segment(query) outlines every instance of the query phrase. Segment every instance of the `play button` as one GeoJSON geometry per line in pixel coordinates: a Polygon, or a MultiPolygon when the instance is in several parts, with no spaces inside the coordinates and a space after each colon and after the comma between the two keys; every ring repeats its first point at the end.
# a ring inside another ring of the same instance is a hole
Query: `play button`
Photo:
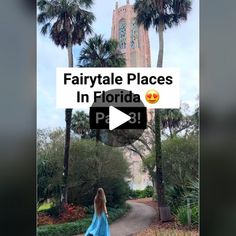
{"type": "Polygon", "coordinates": [[[114,107],[112,106],[110,106],[109,109],[109,130],[113,130],[125,123],[129,121],[132,118],[128,115],[127,115],[123,112],[122,112],[114,107]]]}
{"type": "Polygon", "coordinates": [[[119,89],[109,90],[95,101],[90,109],[90,129],[98,130],[97,134],[97,138],[103,143],[110,146],[118,147],[122,147],[131,144],[139,139],[143,132],[146,128],[147,124],[147,110],[142,101],[138,101],[137,96],[130,91],[119,89]],[[137,99],[131,99],[135,97],[137,99]]]}

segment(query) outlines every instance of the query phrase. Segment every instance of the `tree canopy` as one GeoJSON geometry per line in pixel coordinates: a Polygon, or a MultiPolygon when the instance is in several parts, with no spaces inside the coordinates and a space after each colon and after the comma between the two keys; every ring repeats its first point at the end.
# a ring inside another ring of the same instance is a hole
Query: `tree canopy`
{"type": "Polygon", "coordinates": [[[85,9],[90,9],[92,4],[93,4],[93,0],[38,0],[37,4],[40,11],[38,18],[38,23],[42,25],[41,32],[43,34],[49,34],[54,43],[58,46],[64,47],[68,47],[69,39],[72,45],[77,44],[81,44],[85,38],[86,34],[90,34],[92,31],[92,24],[96,17],[90,12],[85,9]]]}
{"type": "Polygon", "coordinates": [[[83,67],[124,67],[126,63],[125,64],[125,59],[118,49],[118,42],[112,39],[108,40],[106,40],[100,35],[95,35],[94,37],[85,42],[85,44],[81,51],[80,56],[78,62],[78,66],[83,67]]]}
{"type": "Polygon", "coordinates": [[[174,25],[178,25],[181,21],[183,21],[187,20],[187,16],[188,14],[191,10],[191,0],[136,0],[134,7],[134,8],[137,13],[137,20],[138,24],[143,24],[146,30],[147,30],[152,26],[157,30],[160,25],[164,25],[164,29],[168,28],[172,28],[174,25]]]}

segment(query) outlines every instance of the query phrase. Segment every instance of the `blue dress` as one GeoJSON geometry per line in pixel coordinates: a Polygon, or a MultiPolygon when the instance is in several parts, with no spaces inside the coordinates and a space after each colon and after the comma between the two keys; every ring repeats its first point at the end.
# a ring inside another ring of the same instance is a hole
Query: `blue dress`
{"type": "Polygon", "coordinates": [[[85,234],[85,236],[110,236],[110,233],[108,221],[106,216],[104,212],[103,211],[101,215],[97,215],[95,211],[93,218],[91,225],[90,225],[85,234]]]}

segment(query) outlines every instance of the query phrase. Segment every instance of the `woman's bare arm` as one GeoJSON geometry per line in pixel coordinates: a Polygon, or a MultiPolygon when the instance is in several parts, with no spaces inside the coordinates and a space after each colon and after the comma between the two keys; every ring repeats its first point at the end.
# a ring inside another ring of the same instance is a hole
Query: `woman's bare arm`
{"type": "Polygon", "coordinates": [[[106,205],[106,202],[104,202],[104,210],[107,217],[108,217],[108,213],[106,205]]]}

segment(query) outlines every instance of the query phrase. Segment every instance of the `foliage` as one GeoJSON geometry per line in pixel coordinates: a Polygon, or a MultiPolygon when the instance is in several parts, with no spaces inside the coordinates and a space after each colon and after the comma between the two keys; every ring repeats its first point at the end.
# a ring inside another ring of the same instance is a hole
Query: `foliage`
{"type": "MultiPolygon", "coordinates": [[[[188,108],[188,104],[182,104],[181,109],[169,109],[161,110],[161,126],[163,139],[170,139],[182,137],[189,138],[187,137],[193,136],[198,133],[197,127],[197,120],[198,116],[196,112],[191,115],[187,115],[188,108]]],[[[138,154],[142,160],[143,164],[144,171],[148,171],[148,173],[152,180],[153,184],[154,184],[156,176],[155,169],[156,171],[155,160],[155,154],[153,148],[154,148],[155,134],[154,130],[155,128],[155,124],[153,119],[154,115],[153,115],[152,111],[149,111],[150,115],[150,119],[147,125],[147,129],[143,133],[139,140],[134,143],[127,146],[125,148],[134,152],[138,154]]],[[[199,109],[197,107],[196,111],[199,109]]],[[[165,162],[165,160],[162,161],[165,162]]]]}
{"type": "Polygon", "coordinates": [[[193,123],[194,127],[193,132],[193,134],[198,135],[199,133],[199,125],[200,121],[199,116],[200,110],[198,106],[195,110],[194,114],[191,116],[193,123]]]}
{"type": "Polygon", "coordinates": [[[71,222],[84,218],[86,213],[84,207],[76,206],[75,206],[72,204],[65,204],[63,207],[63,212],[60,206],[60,205],[53,207],[48,210],[41,213],[38,213],[38,225],[42,225],[59,224],[67,222],[71,222]]]}
{"type": "Polygon", "coordinates": [[[96,137],[96,130],[94,129],[90,129],[89,119],[89,115],[83,111],[77,111],[73,114],[72,119],[72,123],[71,128],[75,134],[79,134],[80,135],[82,139],[91,139],[96,137]]]}
{"type": "Polygon", "coordinates": [[[153,197],[154,191],[153,187],[152,186],[148,186],[143,190],[131,190],[130,188],[129,197],[133,199],[146,198],[153,197]]]}
{"type": "Polygon", "coordinates": [[[44,35],[49,33],[52,40],[57,46],[66,47],[71,43],[72,45],[76,44],[80,45],[85,38],[86,34],[90,34],[92,31],[92,24],[96,17],[90,12],[85,9],[90,9],[93,2],[92,0],[68,1],[70,0],[52,0],[48,1],[42,0],[38,0],[38,6],[40,13],[38,16],[38,23],[42,25],[41,32],[44,35]]]}
{"type": "Polygon", "coordinates": [[[168,204],[170,207],[172,211],[172,213],[176,214],[179,207],[183,205],[186,199],[185,196],[185,191],[182,186],[174,185],[168,185],[166,188],[166,196],[168,204]]]}
{"type": "Polygon", "coordinates": [[[116,220],[117,219],[124,215],[130,208],[130,206],[126,204],[123,205],[125,206],[119,207],[121,206],[117,206],[117,208],[113,208],[109,207],[108,208],[109,217],[108,220],[110,224],[116,220]]]}
{"type": "Polygon", "coordinates": [[[46,213],[50,216],[54,218],[59,218],[60,216],[63,212],[63,208],[62,204],[57,203],[49,209],[44,212],[46,213]]]}
{"type": "Polygon", "coordinates": [[[103,187],[106,193],[107,202],[108,206],[112,206],[122,204],[127,199],[128,191],[128,183],[125,182],[124,178],[129,176],[128,167],[128,163],[123,157],[122,153],[117,149],[98,143],[92,140],[80,140],[79,142],[77,141],[72,142],[71,151],[71,157],[72,159],[70,169],[70,176],[69,201],[74,203],[83,205],[88,206],[93,204],[93,200],[96,193],[98,187],[103,187]]]}
{"type": "Polygon", "coordinates": [[[198,205],[199,189],[199,180],[193,180],[195,181],[190,181],[185,188],[182,186],[175,185],[173,186],[168,186],[166,191],[167,199],[168,203],[171,208],[173,213],[176,214],[178,209],[179,209],[179,206],[183,206],[186,205],[186,199],[188,200],[190,204],[198,205]]]}
{"type": "Polygon", "coordinates": [[[180,122],[183,117],[183,115],[180,109],[163,109],[165,110],[161,110],[161,117],[162,127],[165,128],[169,127],[172,128],[172,127],[174,128],[179,127],[180,122]]]}
{"type": "Polygon", "coordinates": [[[195,180],[198,175],[198,140],[196,136],[192,136],[187,138],[181,137],[183,138],[177,138],[166,140],[163,144],[163,155],[165,160],[163,164],[164,172],[164,176],[167,188],[166,192],[167,194],[167,200],[171,207],[173,212],[177,212],[176,211],[179,205],[180,207],[186,199],[186,194],[189,188],[189,182],[195,180]]]}
{"type": "MultiPolygon", "coordinates": [[[[96,144],[96,142],[92,140],[79,140],[72,137],[70,153],[71,159],[69,168],[70,172],[68,181],[69,185],[69,191],[68,195],[70,203],[74,203],[80,205],[88,206],[93,204],[93,199],[98,187],[104,187],[107,197],[107,204],[111,206],[123,204],[128,197],[128,183],[126,183],[124,179],[129,176],[127,161],[123,159],[122,153],[117,149],[101,144],[96,144]]],[[[38,200],[42,202],[50,198],[55,202],[60,200],[60,196],[61,176],[63,172],[63,162],[64,132],[61,130],[50,131],[47,137],[47,142],[38,152],[38,200]]]]}
{"type": "MultiPolygon", "coordinates": [[[[80,220],[70,223],[68,223],[55,225],[39,226],[37,230],[38,236],[70,236],[79,234],[85,232],[90,224],[92,219],[92,215],[90,215],[90,216],[80,220]]],[[[109,218],[109,223],[111,223],[126,213],[129,208],[125,205],[124,207],[116,208],[108,208],[109,218]]]]}
{"type": "MultiPolygon", "coordinates": [[[[168,27],[170,28],[174,25],[178,25],[182,21],[187,20],[187,16],[191,9],[191,0],[178,0],[162,1],[150,0],[146,1],[140,0],[136,0],[134,5],[134,9],[137,15],[136,19],[138,24],[139,25],[143,25],[146,30],[150,30],[149,29],[152,25],[158,33],[159,39],[159,50],[158,54],[157,67],[162,67],[163,65],[164,39],[163,34],[164,30],[168,27]]],[[[155,171],[156,173],[154,181],[158,200],[158,206],[160,207],[166,205],[165,194],[165,186],[163,176],[162,157],[161,128],[161,119],[160,110],[155,109],[155,127],[154,125],[155,141],[155,171]]]]}
{"type": "Polygon", "coordinates": [[[185,226],[189,225],[189,223],[190,221],[192,226],[198,225],[199,219],[199,207],[197,205],[193,205],[189,208],[189,210],[187,206],[183,206],[179,207],[179,208],[176,215],[177,219],[181,224],[185,226]],[[187,215],[190,215],[190,219],[188,219],[189,216],[187,215]]]}
{"type": "Polygon", "coordinates": [[[38,227],[37,234],[39,236],[69,236],[76,235],[80,233],[85,232],[89,225],[90,225],[91,221],[90,219],[84,219],[82,220],[70,223],[55,225],[51,225],[38,227]]]}
{"type": "Polygon", "coordinates": [[[63,171],[63,152],[64,132],[60,129],[55,129],[54,131],[50,131],[46,130],[45,131],[41,130],[37,133],[41,136],[39,137],[44,137],[44,142],[41,142],[41,139],[37,139],[37,143],[39,142],[38,146],[37,155],[37,179],[38,183],[37,187],[38,187],[37,191],[38,197],[38,205],[42,204],[46,200],[50,198],[54,200],[60,198],[60,190],[62,181],[61,174],[63,171]]]}
{"type": "Polygon", "coordinates": [[[118,42],[112,39],[108,40],[103,39],[102,35],[95,35],[94,37],[85,42],[85,46],[82,48],[79,59],[79,67],[125,67],[126,62],[124,57],[122,53],[118,50],[118,42]]]}
{"type": "Polygon", "coordinates": [[[44,203],[41,205],[40,206],[37,210],[37,212],[49,210],[52,206],[53,205],[50,201],[49,203],[44,203]]]}
{"type": "Polygon", "coordinates": [[[194,136],[186,137],[182,137],[171,139],[165,140],[163,143],[163,154],[164,160],[163,164],[165,181],[167,185],[177,186],[181,186],[185,188],[189,185],[189,181],[196,179],[198,175],[198,137],[194,136]]]}
{"type": "Polygon", "coordinates": [[[177,219],[182,225],[188,225],[188,210],[190,214],[191,212],[191,225],[194,226],[198,225],[199,221],[199,206],[198,202],[199,192],[199,181],[197,178],[196,180],[189,181],[191,182],[187,185],[186,189],[182,190],[181,194],[179,194],[177,198],[178,202],[171,200],[175,203],[175,207],[176,211],[175,211],[177,219]],[[186,200],[188,201],[190,205],[190,209],[185,205],[187,204],[186,200]]]}
{"type": "Polygon", "coordinates": [[[166,109],[162,110],[162,122],[163,134],[167,137],[173,138],[178,135],[181,136],[185,136],[185,137],[193,135],[198,135],[199,131],[199,107],[196,108],[193,114],[188,114],[189,112],[189,105],[185,103],[183,103],[181,107],[181,109],[166,109]]]}
{"type": "MultiPolygon", "coordinates": [[[[179,206],[183,205],[183,201],[187,198],[192,198],[191,202],[195,202],[198,197],[199,188],[197,187],[196,178],[198,175],[198,137],[193,135],[190,136],[170,138],[162,142],[163,158],[163,171],[164,179],[166,186],[166,197],[167,201],[171,208],[175,214],[179,206]]],[[[153,151],[144,161],[144,166],[147,165],[154,169],[155,167],[155,156],[153,151]]]]}
{"type": "Polygon", "coordinates": [[[191,209],[192,210],[191,215],[191,220],[193,225],[198,225],[199,223],[199,206],[198,205],[194,205],[191,209]]]}
{"type": "Polygon", "coordinates": [[[189,200],[191,204],[198,204],[199,198],[199,179],[194,180],[190,181],[189,185],[187,186],[187,190],[185,194],[185,198],[189,200]]]}
{"type": "Polygon", "coordinates": [[[81,137],[84,138],[87,136],[88,136],[88,132],[90,128],[89,119],[89,115],[87,114],[83,111],[77,111],[73,114],[72,119],[72,124],[71,129],[76,133],[81,134],[81,137]]]}
{"type": "MultiPolygon", "coordinates": [[[[44,35],[49,34],[54,44],[62,48],[66,47],[68,51],[68,63],[69,67],[73,67],[73,45],[77,44],[81,45],[86,36],[87,35],[92,33],[92,24],[95,19],[95,17],[92,12],[87,11],[87,9],[90,9],[93,3],[93,0],[72,0],[74,1],[66,0],[38,0],[37,5],[39,10],[39,14],[37,19],[39,24],[42,25],[41,32],[44,35]]],[[[62,190],[62,200],[67,203],[68,199],[68,175],[69,161],[70,139],[71,119],[72,113],[72,109],[68,108],[65,111],[65,120],[66,124],[65,141],[64,150],[63,173],[62,177],[63,181],[63,184],[61,184],[62,190]]]]}
{"type": "Polygon", "coordinates": [[[150,0],[146,1],[140,0],[136,0],[134,7],[134,8],[137,13],[137,20],[138,24],[143,24],[145,28],[147,30],[152,26],[156,29],[158,30],[158,26],[163,23],[165,30],[167,27],[170,28],[178,24],[182,21],[188,20],[187,19],[187,14],[190,12],[191,8],[191,0],[180,0],[160,1],[150,0]]]}

